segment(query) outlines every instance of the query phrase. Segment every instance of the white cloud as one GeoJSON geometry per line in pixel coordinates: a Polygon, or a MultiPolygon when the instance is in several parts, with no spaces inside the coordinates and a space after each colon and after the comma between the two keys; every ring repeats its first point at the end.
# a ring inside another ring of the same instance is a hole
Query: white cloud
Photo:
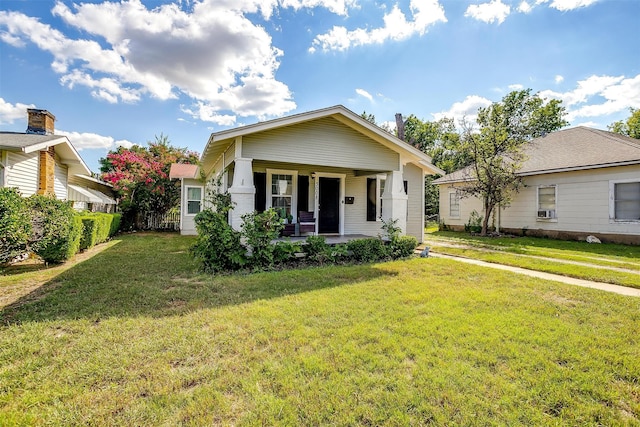
{"type": "Polygon", "coordinates": [[[464,15],[465,17],[469,17],[487,23],[492,23],[496,22],[500,25],[510,13],[511,9],[509,5],[504,4],[501,0],[493,0],[490,2],[477,5],[469,5],[464,15]]]}
{"type": "Polygon", "coordinates": [[[564,77],[561,75],[556,75],[554,79],[555,83],[558,84],[562,83],[564,81],[564,77]]]}
{"type": "Polygon", "coordinates": [[[517,9],[519,12],[527,14],[528,13],[532,10],[532,6],[528,3],[526,1],[522,1],[518,7],[518,9],[517,9]]]}
{"type": "Polygon", "coordinates": [[[350,31],[341,26],[334,26],[329,32],[316,36],[309,51],[313,54],[318,48],[324,51],[336,50],[343,51],[353,47],[383,43],[389,40],[397,41],[406,39],[417,34],[422,35],[426,33],[429,27],[439,22],[447,22],[444,11],[438,0],[411,0],[410,5],[413,20],[408,20],[405,14],[400,9],[397,4],[393,6],[392,10],[383,17],[384,27],[371,29],[359,28],[350,31]]]}
{"type": "Polygon", "coordinates": [[[507,87],[512,91],[518,91],[524,89],[524,86],[521,84],[512,84],[507,87]]]}
{"type": "MultiPolygon", "coordinates": [[[[13,124],[17,120],[27,120],[28,115],[27,113],[27,109],[32,108],[36,108],[34,104],[29,104],[29,105],[20,103],[12,104],[6,101],[0,97],[0,124],[4,125],[9,124],[13,124]]],[[[25,128],[26,131],[26,125],[25,128]]]]}
{"type": "Polygon", "coordinates": [[[365,90],[363,89],[358,88],[354,90],[357,94],[367,99],[372,102],[373,100],[373,96],[365,90]]]}
{"type": "Polygon", "coordinates": [[[0,11],[0,33],[3,41],[14,46],[33,44],[53,57],[51,67],[60,77],[61,84],[70,88],[84,87],[89,89],[92,96],[109,103],[134,103],[147,95],[164,101],[186,95],[193,100],[194,117],[233,116],[279,116],[296,108],[290,89],[275,77],[283,52],[273,46],[271,37],[262,26],[253,23],[244,15],[260,12],[267,20],[277,7],[286,7],[295,9],[323,7],[335,14],[346,15],[349,9],[357,7],[356,0],[204,0],[190,3],[184,10],[176,3],[149,8],[139,0],[121,2],[77,3],[70,6],[58,1],[52,10],[53,14],[85,35],[86,39],[72,37],[32,17],[16,12],[0,11]],[[200,114],[200,105],[215,114],[200,114]]]}
{"type": "Polygon", "coordinates": [[[560,11],[568,11],[576,9],[583,7],[587,7],[597,2],[599,0],[538,0],[537,3],[539,4],[552,2],[549,7],[554,8],[560,11]]]}
{"type": "Polygon", "coordinates": [[[640,73],[634,77],[628,78],[624,76],[592,76],[579,82],[574,90],[562,93],[549,90],[539,92],[542,97],[562,100],[564,105],[567,109],[567,120],[571,122],[579,117],[590,118],[609,115],[623,111],[629,108],[640,108],[640,73]]]}
{"type": "Polygon", "coordinates": [[[456,124],[460,123],[465,120],[474,124],[477,117],[477,112],[480,107],[485,108],[492,104],[492,102],[486,98],[475,95],[471,95],[466,97],[463,101],[454,103],[449,110],[432,114],[435,120],[439,120],[443,118],[453,118],[456,124]]]}
{"type": "Polygon", "coordinates": [[[67,137],[75,148],[79,151],[86,149],[111,149],[117,146],[122,146],[129,148],[134,144],[126,140],[115,141],[113,137],[100,135],[93,133],[87,133],[71,132],[60,130],[56,130],[55,135],[62,135],[67,137]]]}

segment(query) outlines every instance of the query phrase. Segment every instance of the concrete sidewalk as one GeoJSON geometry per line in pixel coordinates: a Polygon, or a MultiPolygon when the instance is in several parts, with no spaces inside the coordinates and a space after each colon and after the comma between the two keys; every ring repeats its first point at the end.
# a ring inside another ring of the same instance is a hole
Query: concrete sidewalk
{"type": "Polygon", "coordinates": [[[470,264],[497,269],[509,271],[516,273],[538,278],[555,281],[578,286],[602,290],[628,296],[640,297],[640,289],[638,289],[622,286],[573,278],[565,276],[510,266],[461,257],[430,252],[428,257],[450,259],[470,264]]]}

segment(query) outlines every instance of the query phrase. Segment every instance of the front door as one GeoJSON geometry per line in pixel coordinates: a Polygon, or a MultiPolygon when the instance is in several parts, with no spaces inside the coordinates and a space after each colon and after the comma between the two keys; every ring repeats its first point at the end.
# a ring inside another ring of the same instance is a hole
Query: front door
{"type": "Polygon", "coordinates": [[[319,225],[318,233],[339,233],[340,211],[340,178],[324,177],[319,177],[319,211],[318,215],[319,225]]]}

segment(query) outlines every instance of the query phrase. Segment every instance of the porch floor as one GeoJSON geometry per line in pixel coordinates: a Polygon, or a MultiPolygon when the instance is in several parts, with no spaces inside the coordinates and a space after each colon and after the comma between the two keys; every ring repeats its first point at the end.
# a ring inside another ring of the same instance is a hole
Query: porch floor
{"type": "MultiPolygon", "coordinates": [[[[327,244],[332,245],[338,244],[347,243],[352,240],[368,238],[376,236],[371,236],[360,234],[339,235],[331,234],[320,234],[320,236],[324,236],[327,244]]],[[[281,241],[302,242],[306,241],[307,237],[312,234],[307,235],[299,236],[282,237],[274,240],[274,242],[281,241]]]]}

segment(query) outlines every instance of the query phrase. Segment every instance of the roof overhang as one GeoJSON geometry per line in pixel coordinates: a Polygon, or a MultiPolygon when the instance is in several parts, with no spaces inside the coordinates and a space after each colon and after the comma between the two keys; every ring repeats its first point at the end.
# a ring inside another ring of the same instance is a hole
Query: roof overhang
{"type": "Polygon", "coordinates": [[[433,165],[431,157],[370,122],[341,105],[294,115],[213,133],[211,135],[201,157],[201,162],[204,171],[208,174],[213,167],[237,138],[261,132],[329,117],[333,118],[345,125],[398,153],[404,164],[413,163],[429,174],[436,174],[445,175],[444,171],[433,165]]]}

